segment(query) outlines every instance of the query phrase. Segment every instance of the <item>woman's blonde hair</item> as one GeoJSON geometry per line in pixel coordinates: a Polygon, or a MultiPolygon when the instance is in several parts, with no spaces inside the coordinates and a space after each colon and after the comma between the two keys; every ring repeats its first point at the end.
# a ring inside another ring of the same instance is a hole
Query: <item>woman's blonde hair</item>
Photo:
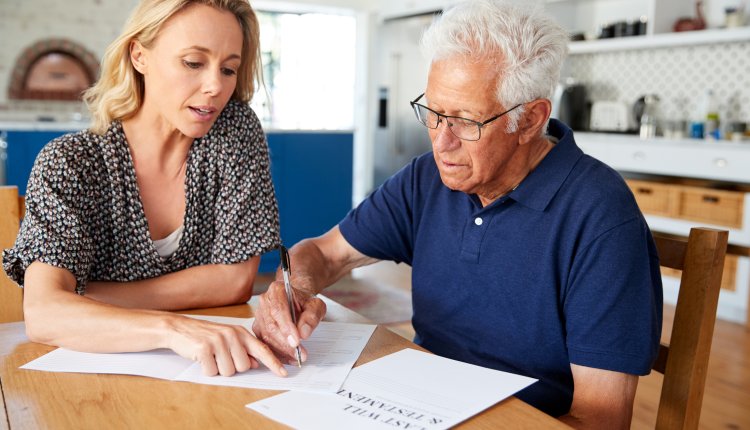
{"type": "Polygon", "coordinates": [[[259,25],[256,15],[247,0],[142,0],[127,21],[121,35],[108,47],[102,60],[101,75],[96,84],[85,92],[83,97],[92,116],[91,131],[98,134],[104,134],[113,120],[127,119],[138,111],[143,102],[144,90],[143,76],[133,68],[130,58],[130,46],[133,41],[137,41],[147,48],[153,46],[161,28],[168,19],[191,4],[201,4],[233,13],[241,26],[243,37],[243,47],[241,63],[237,73],[237,84],[231,99],[249,103],[255,91],[256,83],[262,82],[262,72],[260,59],[259,25]]]}

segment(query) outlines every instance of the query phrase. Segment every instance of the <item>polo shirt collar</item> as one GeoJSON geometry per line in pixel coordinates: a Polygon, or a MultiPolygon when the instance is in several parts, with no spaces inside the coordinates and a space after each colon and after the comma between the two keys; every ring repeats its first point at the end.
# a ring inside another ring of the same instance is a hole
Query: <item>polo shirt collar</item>
{"type": "Polygon", "coordinates": [[[549,119],[548,135],[557,138],[558,142],[535,169],[530,173],[508,197],[529,208],[539,211],[544,211],[556,194],[576,164],[583,154],[582,150],[575,144],[572,130],[563,123],[555,119],[549,119]]]}

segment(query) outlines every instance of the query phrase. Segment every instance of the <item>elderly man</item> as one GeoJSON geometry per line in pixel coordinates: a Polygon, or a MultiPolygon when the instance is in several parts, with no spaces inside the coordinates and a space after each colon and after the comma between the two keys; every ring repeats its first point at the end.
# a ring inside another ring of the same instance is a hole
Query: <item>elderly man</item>
{"type": "Polygon", "coordinates": [[[424,35],[423,47],[432,60],[425,92],[412,102],[417,119],[428,128],[433,151],[415,159],[386,182],[325,235],[298,243],[291,251],[295,302],[301,312],[297,326],[291,323],[281,282],[274,282],[262,297],[254,331],[289,360],[300,340],[308,337],[325,313],[325,305],[313,296],[354,268],[385,259],[412,265],[415,342],[438,355],[540,379],[517,397],[579,428],[629,428],[638,376],[649,373],[660,337],[662,295],[657,256],[649,229],[624,181],[614,170],[581,152],[569,127],[550,118],[551,97],[566,50],[566,33],[542,12],[489,0],[471,0],[454,7],[438,18],[424,35]]]}

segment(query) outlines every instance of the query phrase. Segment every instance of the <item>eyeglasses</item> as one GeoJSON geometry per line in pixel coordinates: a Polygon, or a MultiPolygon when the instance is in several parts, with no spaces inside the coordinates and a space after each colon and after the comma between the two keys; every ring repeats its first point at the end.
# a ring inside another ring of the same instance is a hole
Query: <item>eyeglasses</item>
{"type": "Polygon", "coordinates": [[[508,113],[521,106],[523,104],[519,104],[483,122],[480,122],[465,118],[445,115],[434,111],[424,105],[417,103],[424,95],[424,93],[410,103],[419,122],[431,129],[436,129],[444,118],[446,123],[453,134],[460,139],[470,141],[475,141],[480,139],[481,135],[481,129],[488,124],[498,119],[508,113]]]}

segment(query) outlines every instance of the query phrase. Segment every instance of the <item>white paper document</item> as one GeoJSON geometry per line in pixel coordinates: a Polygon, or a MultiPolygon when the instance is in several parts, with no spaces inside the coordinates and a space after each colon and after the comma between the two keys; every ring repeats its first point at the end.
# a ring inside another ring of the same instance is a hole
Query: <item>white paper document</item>
{"type": "MultiPolygon", "coordinates": [[[[184,358],[169,349],[131,353],[115,353],[109,354],[80,352],[59,348],[24,365],[22,369],[62,372],[120,374],[137,375],[155,378],[204,384],[276,390],[299,390],[317,392],[337,392],[375,329],[375,325],[326,322],[321,322],[310,338],[302,342],[308,352],[308,359],[301,367],[285,365],[289,375],[284,378],[277,376],[264,366],[228,377],[218,376],[204,376],[200,364],[184,358]]],[[[253,319],[199,316],[198,318],[226,324],[242,325],[250,329],[253,319]]]]}
{"type": "Polygon", "coordinates": [[[532,384],[535,379],[464,363],[411,349],[405,349],[353,369],[337,394],[328,394],[304,392],[288,392],[246,405],[251,409],[296,429],[324,430],[345,428],[368,429],[394,429],[435,430],[448,428],[461,422],[532,384]]]}

